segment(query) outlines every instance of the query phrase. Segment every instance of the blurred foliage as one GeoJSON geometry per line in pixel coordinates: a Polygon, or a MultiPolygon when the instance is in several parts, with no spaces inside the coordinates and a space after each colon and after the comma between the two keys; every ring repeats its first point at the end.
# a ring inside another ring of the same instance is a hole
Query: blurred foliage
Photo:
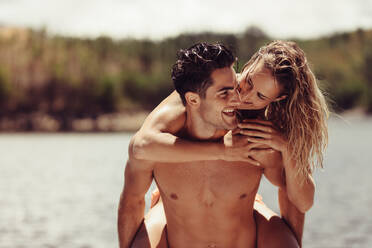
{"type": "Polygon", "coordinates": [[[365,30],[359,29],[353,32],[334,34],[334,35],[313,40],[302,41],[298,41],[300,46],[304,49],[317,77],[322,84],[321,86],[326,92],[333,104],[333,109],[339,112],[359,106],[368,110],[372,108],[372,103],[370,99],[372,87],[372,30],[365,30]]]}
{"type": "MultiPolygon", "coordinates": [[[[0,117],[16,115],[20,113],[30,113],[39,112],[47,114],[61,121],[63,130],[68,130],[72,118],[97,118],[100,114],[125,111],[150,110],[172,91],[173,87],[170,77],[170,69],[176,58],[176,54],[179,49],[188,47],[197,42],[222,42],[234,50],[239,58],[239,70],[259,47],[272,39],[256,27],[251,27],[239,34],[224,34],[207,32],[201,33],[188,33],[159,41],[130,39],[114,40],[109,37],[100,37],[96,39],[73,38],[49,35],[45,30],[18,29],[0,28],[0,117]]],[[[359,29],[353,32],[336,34],[312,40],[296,40],[306,53],[316,75],[320,80],[321,86],[334,103],[334,110],[341,111],[361,105],[372,113],[372,30],[359,29]]]]}

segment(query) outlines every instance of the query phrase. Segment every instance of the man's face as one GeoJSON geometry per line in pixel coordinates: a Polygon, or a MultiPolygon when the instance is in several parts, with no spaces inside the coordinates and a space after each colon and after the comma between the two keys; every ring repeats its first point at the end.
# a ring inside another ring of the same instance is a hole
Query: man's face
{"type": "Polygon", "coordinates": [[[212,85],[206,90],[206,94],[205,98],[201,98],[200,113],[202,117],[204,122],[209,124],[218,129],[228,130],[236,128],[237,123],[235,113],[235,109],[239,104],[237,95],[234,89],[236,85],[236,75],[235,71],[232,66],[218,69],[212,72],[211,77],[213,81],[212,85]]]}
{"type": "Polygon", "coordinates": [[[282,90],[282,88],[276,81],[269,70],[265,68],[262,59],[244,70],[238,77],[238,84],[237,90],[241,104],[238,108],[241,109],[260,109],[265,108],[269,104],[274,101],[278,100],[282,90]]]}

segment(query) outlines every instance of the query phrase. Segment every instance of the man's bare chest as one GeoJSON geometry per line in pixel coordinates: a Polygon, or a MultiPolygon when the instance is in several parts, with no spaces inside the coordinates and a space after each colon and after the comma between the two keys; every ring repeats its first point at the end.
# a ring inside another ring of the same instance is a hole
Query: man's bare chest
{"type": "Polygon", "coordinates": [[[256,191],[260,181],[262,173],[261,169],[246,163],[219,161],[200,161],[202,162],[171,164],[160,164],[155,166],[154,175],[156,181],[163,194],[173,199],[188,200],[192,200],[196,198],[205,199],[237,199],[248,195],[256,191]]]}

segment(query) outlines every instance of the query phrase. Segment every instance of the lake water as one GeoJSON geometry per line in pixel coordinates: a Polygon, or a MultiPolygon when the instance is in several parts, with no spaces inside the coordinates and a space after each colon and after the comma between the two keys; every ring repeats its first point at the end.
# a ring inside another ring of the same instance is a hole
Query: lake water
{"type": "MultiPolygon", "coordinates": [[[[123,175],[127,153],[128,142],[132,134],[117,133],[113,134],[0,134],[0,248],[49,248],[56,247],[79,248],[103,248],[118,247],[116,224],[118,199],[123,185],[123,175]]],[[[313,207],[307,215],[304,237],[304,247],[313,248],[346,248],[350,247],[363,248],[372,247],[372,151],[371,147],[372,137],[372,119],[360,118],[348,122],[341,120],[330,120],[330,142],[325,161],[325,169],[315,174],[317,186],[315,202],[313,207]]],[[[277,212],[277,190],[264,180],[260,189],[266,203],[277,212]]]]}

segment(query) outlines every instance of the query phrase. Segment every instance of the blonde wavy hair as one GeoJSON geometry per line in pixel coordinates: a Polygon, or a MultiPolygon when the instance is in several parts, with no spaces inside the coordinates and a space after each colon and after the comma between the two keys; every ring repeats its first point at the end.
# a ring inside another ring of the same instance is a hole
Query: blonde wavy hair
{"type": "Polygon", "coordinates": [[[288,95],[285,99],[273,102],[268,105],[266,109],[266,116],[280,131],[288,141],[288,149],[292,159],[296,160],[297,174],[304,178],[317,167],[323,168],[323,158],[324,152],[328,143],[328,132],[327,121],[329,113],[325,98],[318,86],[316,79],[309,65],[304,52],[299,47],[295,42],[287,41],[274,41],[260,48],[244,66],[242,71],[263,60],[265,68],[270,70],[274,78],[283,88],[282,94],[288,95]]]}

